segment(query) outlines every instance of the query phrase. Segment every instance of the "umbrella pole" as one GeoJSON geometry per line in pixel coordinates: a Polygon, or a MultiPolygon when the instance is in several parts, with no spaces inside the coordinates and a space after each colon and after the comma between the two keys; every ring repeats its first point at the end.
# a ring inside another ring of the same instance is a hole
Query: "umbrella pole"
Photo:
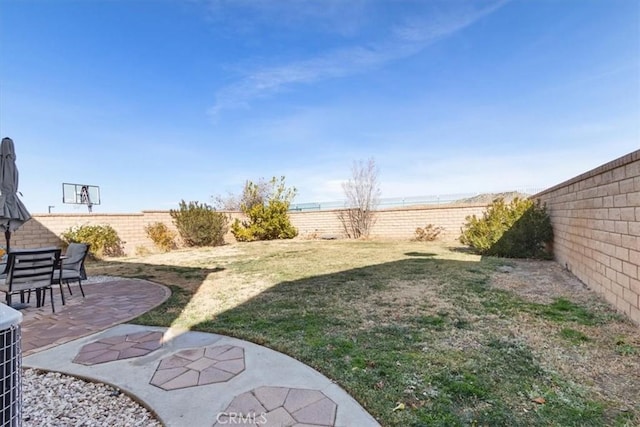
{"type": "Polygon", "coordinates": [[[11,232],[8,230],[5,231],[6,247],[6,253],[9,253],[10,249],[10,244],[11,232]]]}

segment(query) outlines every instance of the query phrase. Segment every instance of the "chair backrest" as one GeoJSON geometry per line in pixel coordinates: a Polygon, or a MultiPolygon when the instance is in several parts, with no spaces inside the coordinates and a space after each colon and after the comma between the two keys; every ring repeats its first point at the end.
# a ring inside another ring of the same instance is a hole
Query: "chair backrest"
{"type": "Polygon", "coordinates": [[[83,243],[70,243],[67,249],[65,254],[66,258],[63,263],[63,269],[68,270],[74,270],[80,273],[82,279],[86,279],[86,274],[84,270],[84,262],[89,251],[90,245],[83,243]]]}
{"type": "Polygon", "coordinates": [[[51,284],[55,267],[58,265],[61,250],[56,248],[44,248],[46,249],[25,250],[13,251],[8,254],[7,263],[7,271],[6,282],[11,290],[12,286],[24,283],[32,283],[34,287],[43,286],[47,286],[51,284]]]}

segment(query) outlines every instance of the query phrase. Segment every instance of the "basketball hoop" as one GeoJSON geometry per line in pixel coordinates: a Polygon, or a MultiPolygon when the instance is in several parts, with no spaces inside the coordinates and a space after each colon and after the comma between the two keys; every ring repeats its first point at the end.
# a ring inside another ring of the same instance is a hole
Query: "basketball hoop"
{"type": "Polygon", "coordinates": [[[100,204],[100,194],[99,187],[91,185],[63,183],[63,203],[67,204],[82,205],[86,205],[89,213],[92,213],[92,206],[100,204]]]}

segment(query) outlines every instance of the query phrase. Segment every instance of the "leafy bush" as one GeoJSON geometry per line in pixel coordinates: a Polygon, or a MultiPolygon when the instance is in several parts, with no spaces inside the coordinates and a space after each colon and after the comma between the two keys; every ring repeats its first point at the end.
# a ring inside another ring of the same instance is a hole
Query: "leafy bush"
{"type": "Polygon", "coordinates": [[[439,235],[445,228],[439,227],[435,227],[431,224],[427,224],[424,228],[417,227],[415,231],[415,236],[413,240],[416,241],[435,241],[439,235]]]}
{"type": "Polygon", "coordinates": [[[224,237],[228,230],[228,217],[224,213],[218,212],[209,205],[196,202],[190,202],[187,204],[183,199],[179,205],[179,210],[170,210],[170,214],[173,219],[175,224],[182,239],[187,246],[219,246],[225,244],[224,237]]]}
{"type": "Polygon", "coordinates": [[[120,256],[124,255],[122,247],[124,243],[119,237],[117,233],[113,227],[109,225],[84,225],[80,226],[75,226],[62,233],[61,237],[66,244],[75,243],[85,243],[90,245],[90,255],[96,258],[101,258],[104,256],[120,256]]]}
{"type": "Polygon", "coordinates": [[[146,256],[151,254],[151,252],[146,246],[142,245],[138,245],[135,249],[135,255],[138,256],[146,256]]]}
{"type": "Polygon", "coordinates": [[[500,198],[493,201],[481,219],[474,215],[466,218],[466,222],[460,238],[461,243],[470,246],[482,254],[516,258],[548,258],[552,255],[547,251],[547,244],[553,240],[553,232],[549,216],[546,211],[546,207],[540,205],[539,201],[535,203],[529,199],[523,199],[515,198],[509,205],[500,198]]]}
{"type": "Polygon", "coordinates": [[[295,237],[299,232],[291,225],[288,213],[290,203],[295,195],[295,188],[287,189],[284,183],[284,177],[281,177],[279,183],[274,176],[270,182],[270,189],[266,198],[260,197],[261,187],[257,184],[248,181],[245,187],[243,200],[250,200],[252,203],[242,203],[240,207],[249,220],[243,221],[236,219],[231,228],[233,234],[238,241],[272,240],[277,239],[289,239],[295,237]]]}
{"type": "Polygon", "coordinates": [[[153,241],[154,245],[163,251],[168,252],[176,247],[175,239],[178,234],[174,231],[169,229],[166,224],[159,222],[155,222],[144,227],[145,232],[149,238],[153,241]]]}
{"type": "Polygon", "coordinates": [[[232,225],[232,232],[238,241],[272,240],[277,239],[289,239],[297,236],[297,230],[291,224],[288,217],[288,204],[278,201],[271,201],[266,205],[255,205],[248,210],[244,212],[250,220],[241,222],[238,218],[232,225]]]}

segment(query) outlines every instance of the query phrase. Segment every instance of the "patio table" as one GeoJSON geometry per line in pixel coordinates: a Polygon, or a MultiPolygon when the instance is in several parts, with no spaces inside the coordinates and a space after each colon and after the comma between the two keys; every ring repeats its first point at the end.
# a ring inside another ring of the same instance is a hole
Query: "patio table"
{"type": "MultiPolygon", "coordinates": [[[[11,304],[11,308],[18,310],[26,309],[26,308],[31,306],[24,301],[24,291],[20,291],[20,302],[11,304]]],[[[5,279],[7,274],[6,270],[7,266],[6,259],[7,261],[6,253],[0,260],[0,279],[1,280],[5,279]]],[[[41,291],[43,290],[39,288],[35,289],[36,297],[36,307],[41,307],[44,303],[44,295],[46,294],[41,291]]],[[[55,267],[60,269],[60,277],[62,273],[63,261],[68,257],[63,255],[59,259],[59,264],[55,267]]],[[[61,291],[62,304],[65,305],[65,300],[64,293],[61,291]]],[[[61,287],[61,280],[59,280],[61,287]]]]}

